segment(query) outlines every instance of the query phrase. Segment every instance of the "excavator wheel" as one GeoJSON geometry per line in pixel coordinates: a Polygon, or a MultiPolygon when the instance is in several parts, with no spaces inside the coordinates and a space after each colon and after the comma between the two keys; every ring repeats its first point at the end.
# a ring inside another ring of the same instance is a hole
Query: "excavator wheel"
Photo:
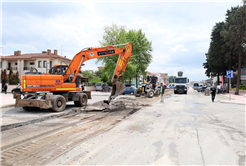
{"type": "Polygon", "coordinates": [[[142,92],[140,92],[142,91],[138,88],[134,90],[134,94],[136,97],[140,97],[142,92]]]}
{"type": "Polygon", "coordinates": [[[75,106],[80,107],[88,105],[87,104],[88,97],[87,96],[85,93],[81,93],[79,97],[79,101],[74,101],[75,106]]]}
{"type": "Polygon", "coordinates": [[[26,111],[37,111],[41,109],[37,107],[21,107],[26,111]]]}
{"type": "Polygon", "coordinates": [[[53,105],[52,110],[58,112],[59,112],[63,111],[66,107],[66,99],[61,95],[55,95],[52,100],[52,107],[53,105]]]}
{"type": "Polygon", "coordinates": [[[153,98],[154,94],[154,89],[153,91],[152,89],[148,91],[147,94],[148,98],[153,98]]]}

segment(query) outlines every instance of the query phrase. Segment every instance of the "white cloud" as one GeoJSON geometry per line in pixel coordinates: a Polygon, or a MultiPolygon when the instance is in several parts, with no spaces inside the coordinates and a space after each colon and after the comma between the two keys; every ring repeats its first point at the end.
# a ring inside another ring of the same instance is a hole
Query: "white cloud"
{"type": "Polygon", "coordinates": [[[201,42],[203,43],[199,43],[195,46],[197,46],[197,50],[200,52],[204,52],[204,53],[208,52],[209,47],[209,43],[207,42],[201,42]]]}
{"type": "Polygon", "coordinates": [[[177,45],[173,48],[170,50],[173,52],[179,52],[180,51],[185,52],[190,51],[188,49],[184,47],[185,46],[180,44],[178,45],[177,45]]]}

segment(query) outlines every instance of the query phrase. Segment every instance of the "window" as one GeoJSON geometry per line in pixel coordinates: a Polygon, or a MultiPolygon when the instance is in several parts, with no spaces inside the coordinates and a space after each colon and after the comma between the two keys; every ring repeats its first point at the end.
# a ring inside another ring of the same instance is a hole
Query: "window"
{"type": "Polygon", "coordinates": [[[101,83],[96,83],[96,86],[101,86],[101,83]]]}
{"type": "Polygon", "coordinates": [[[43,68],[46,68],[47,66],[47,62],[45,61],[43,61],[43,68]]]}
{"type": "Polygon", "coordinates": [[[41,68],[41,61],[38,61],[38,67],[41,68]]]}
{"type": "Polygon", "coordinates": [[[30,62],[30,65],[34,65],[35,63],[34,62],[30,62]]]}
{"type": "Polygon", "coordinates": [[[2,68],[2,62],[0,62],[0,68],[2,68]]]}
{"type": "Polygon", "coordinates": [[[50,61],[50,68],[52,68],[52,61],[50,61]]]}
{"type": "Polygon", "coordinates": [[[16,66],[18,63],[15,63],[16,66]]]}

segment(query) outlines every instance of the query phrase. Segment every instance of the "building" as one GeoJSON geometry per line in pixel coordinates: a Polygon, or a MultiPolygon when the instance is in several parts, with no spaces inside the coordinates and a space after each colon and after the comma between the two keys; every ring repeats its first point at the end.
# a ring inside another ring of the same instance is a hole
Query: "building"
{"type": "Polygon", "coordinates": [[[58,55],[58,51],[54,49],[54,53],[51,53],[51,50],[48,49],[47,51],[43,51],[40,53],[31,53],[21,54],[21,51],[14,51],[14,55],[5,56],[1,56],[1,60],[0,64],[1,70],[7,69],[7,75],[12,67],[12,69],[14,74],[18,71],[20,80],[24,73],[26,72],[33,71],[35,67],[39,72],[45,73],[50,71],[48,70],[55,64],[69,64],[71,60],[65,57],[58,55]]]}
{"type": "Polygon", "coordinates": [[[105,65],[101,66],[99,66],[98,69],[98,71],[105,68],[105,65]]]}

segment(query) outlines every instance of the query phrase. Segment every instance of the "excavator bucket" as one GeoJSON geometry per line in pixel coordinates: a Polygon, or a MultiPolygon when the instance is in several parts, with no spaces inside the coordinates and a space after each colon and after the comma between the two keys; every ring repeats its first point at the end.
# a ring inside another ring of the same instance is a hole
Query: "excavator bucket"
{"type": "Polygon", "coordinates": [[[109,104],[110,102],[110,100],[114,99],[125,91],[126,89],[125,85],[121,82],[120,81],[116,81],[116,82],[112,84],[112,90],[111,94],[109,98],[109,100],[104,100],[104,104],[105,103],[109,104]]]}

